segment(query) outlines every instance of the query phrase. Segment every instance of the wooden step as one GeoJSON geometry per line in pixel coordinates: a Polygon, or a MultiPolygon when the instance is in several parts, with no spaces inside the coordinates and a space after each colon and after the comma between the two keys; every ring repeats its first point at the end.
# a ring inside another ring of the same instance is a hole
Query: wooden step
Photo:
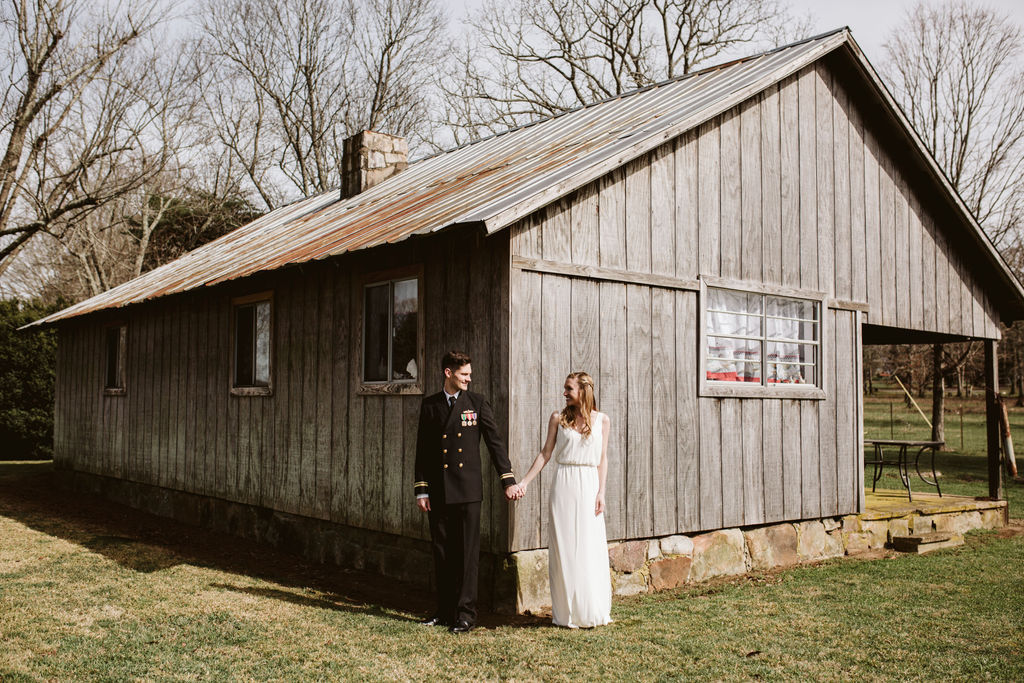
{"type": "Polygon", "coordinates": [[[964,541],[962,534],[950,532],[930,532],[919,534],[900,536],[893,536],[891,545],[895,551],[921,554],[935,550],[963,545],[964,541]]]}

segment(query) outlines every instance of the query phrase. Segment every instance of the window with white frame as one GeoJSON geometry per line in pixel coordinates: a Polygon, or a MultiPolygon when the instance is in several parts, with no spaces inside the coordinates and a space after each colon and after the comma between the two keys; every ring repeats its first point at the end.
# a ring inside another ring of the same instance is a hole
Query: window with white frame
{"type": "Polygon", "coordinates": [[[821,387],[821,300],[794,297],[709,286],[706,289],[704,317],[704,360],[705,386],[735,386],[738,382],[748,386],[781,388],[796,385],[821,387]]]}
{"type": "Polygon", "coordinates": [[[419,312],[420,302],[418,276],[373,282],[364,286],[363,383],[416,383],[419,379],[419,365],[420,327],[419,312]]]}

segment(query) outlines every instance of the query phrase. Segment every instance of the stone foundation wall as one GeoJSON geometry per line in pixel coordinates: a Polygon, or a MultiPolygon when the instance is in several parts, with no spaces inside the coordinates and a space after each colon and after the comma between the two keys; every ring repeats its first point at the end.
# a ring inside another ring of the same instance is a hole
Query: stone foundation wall
{"type": "MultiPolygon", "coordinates": [[[[938,510],[899,516],[883,513],[871,513],[742,529],[733,528],[690,536],[684,535],[609,544],[609,565],[614,595],[623,596],[669,589],[713,578],[740,575],[748,572],[782,568],[881,549],[891,542],[893,536],[940,531],[961,532],[1005,526],[1007,510],[1006,502],[992,502],[965,506],[950,505],[938,510]]],[[[516,610],[522,613],[538,613],[550,609],[547,549],[513,553],[508,560],[516,577],[516,610]]]]}

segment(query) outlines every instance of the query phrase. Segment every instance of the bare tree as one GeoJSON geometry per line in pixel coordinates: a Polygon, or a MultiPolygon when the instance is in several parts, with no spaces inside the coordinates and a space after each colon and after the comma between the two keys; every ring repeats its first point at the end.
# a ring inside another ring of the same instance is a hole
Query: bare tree
{"type": "MultiPolygon", "coordinates": [[[[459,141],[562,112],[686,73],[739,46],[769,43],[780,38],[792,21],[783,5],[775,0],[489,0],[472,20],[465,39],[469,47],[457,54],[441,85],[446,104],[439,121],[459,141]]],[[[806,22],[798,22],[799,30],[806,28],[806,22]]]]}
{"type": "Polygon", "coordinates": [[[919,3],[908,12],[905,21],[892,32],[885,46],[887,57],[881,68],[900,105],[952,183],[998,248],[1006,249],[1020,240],[1024,222],[1024,189],[1019,180],[1024,171],[1024,31],[1007,16],[964,0],[955,0],[936,6],[919,3]]]}
{"type": "Polygon", "coordinates": [[[211,5],[203,20],[204,47],[209,59],[205,87],[212,135],[228,150],[233,163],[269,210],[296,194],[305,196],[339,187],[342,143],[346,136],[368,127],[413,137],[425,135],[426,107],[422,92],[445,47],[445,19],[437,0],[228,0],[211,5]]]}
{"type": "Polygon", "coordinates": [[[0,81],[0,150],[0,275],[9,266],[14,256],[35,236],[81,219],[89,212],[138,185],[139,179],[119,169],[112,173],[109,159],[132,149],[138,141],[137,130],[125,130],[124,111],[117,108],[117,102],[103,101],[104,93],[116,99],[121,95],[95,84],[119,78],[115,74],[127,49],[150,31],[161,17],[159,4],[120,2],[100,7],[79,0],[7,0],[0,4],[0,29],[6,66],[0,81]],[[90,100],[99,107],[89,107],[90,100]]]}
{"type": "MultiPolygon", "coordinates": [[[[1020,182],[1024,164],[1024,31],[1007,16],[963,0],[952,0],[936,7],[920,2],[907,12],[905,21],[892,32],[885,46],[887,57],[881,68],[900,105],[953,185],[995,245],[1005,253],[1019,255],[1024,233],[1024,185],[1020,182]]],[[[940,440],[943,433],[943,374],[956,370],[959,384],[971,351],[950,355],[938,343],[933,350],[933,439],[940,440]]]]}

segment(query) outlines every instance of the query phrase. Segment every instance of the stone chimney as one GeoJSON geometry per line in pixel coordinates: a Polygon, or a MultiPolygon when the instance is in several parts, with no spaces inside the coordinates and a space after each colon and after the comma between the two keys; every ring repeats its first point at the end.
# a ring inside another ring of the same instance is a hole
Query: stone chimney
{"type": "Polygon", "coordinates": [[[408,164],[408,144],[404,138],[367,130],[347,138],[343,144],[342,177],[341,198],[345,199],[356,195],[407,168],[408,164]]]}

